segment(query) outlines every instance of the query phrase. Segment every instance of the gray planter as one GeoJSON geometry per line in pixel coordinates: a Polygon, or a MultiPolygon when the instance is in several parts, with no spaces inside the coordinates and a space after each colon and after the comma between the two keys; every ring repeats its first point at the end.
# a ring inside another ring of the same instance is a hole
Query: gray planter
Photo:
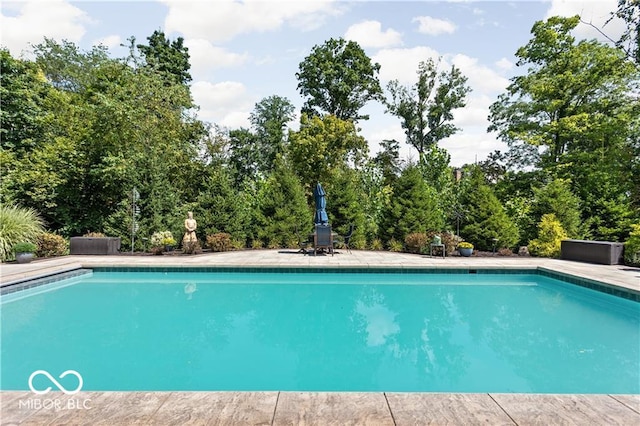
{"type": "Polygon", "coordinates": [[[458,251],[461,256],[465,257],[469,257],[472,255],[473,251],[473,249],[471,248],[458,248],[458,251]]]}
{"type": "Polygon", "coordinates": [[[29,263],[33,260],[34,256],[35,258],[34,253],[16,253],[16,259],[17,263],[22,264],[29,263]]]}

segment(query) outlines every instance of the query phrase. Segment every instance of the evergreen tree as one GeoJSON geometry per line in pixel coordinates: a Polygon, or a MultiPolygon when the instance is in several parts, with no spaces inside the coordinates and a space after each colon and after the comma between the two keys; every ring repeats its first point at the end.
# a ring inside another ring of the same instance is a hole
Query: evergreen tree
{"type": "Polygon", "coordinates": [[[277,157],[274,170],[260,189],[257,195],[258,201],[258,208],[256,213],[257,229],[257,235],[267,247],[274,248],[295,246],[297,239],[296,228],[302,231],[311,229],[312,217],[311,210],[308,206],[303,187],[291,168],[283,158],[277,157]]]}
{"type": "Polygon", "coordinates": [[[518,242],[519,236],[518,230],[513,222],[507,215],[503,207],[493,191],[486,183],[479,169],[474,167],[471,175],[465,183],[465,187],[461,196],[461,203],[466,212],[466,217],[460,233],[465,240],[473,243],[478,250],[492,250],[495,244],[497,248],[504,247],[511,248],[518,242]]]}
{"type": "Polygon", "coordinates": [[[327,197],[327,209],[331,219],[332,230],[340,235],[345,235],[348,231],[350,223],[356,226],[351,242],[351,248],[364,248],[366,244],[365,231],[365,210],[366,204],[364,201],[367,197],[362,188],[356,171],[348,168],[342,168],[339,172],[335,173],[331,185],[326,188],[331,191],[327,197]]]}
{"type": "Polygon", "coordinates": [[[534,195],[533,201],[530,212],[530,220],[533,226],[527,229],[523,230],[523,237],[527,242],[535,236],[536,232],[535,224],[539,223],[543,215],[552,213],[570,238],[576,238],[580,236],[580,227],[581,223],[580,212],[580,199],[572,193],[568,181],[560,179],[555,179],[542,187],[533,189],[534,195]]]}
{"type": "Polygon", "coordinates": [[[559,257],[561,253],[561,241],[568,238],[560,222],[553,213],[543,215],[538,225],[538,234],[537,238],[531,241],[528,246],[531,254],[543,257],[559,257]]]}
{"type": "Polygon", "coordinates": [[[393,238],[398,241],[403,241],[408,233],[431,231],[441,231],[444,227],[444,214],[439,208],[438,195],[434,188],[425,182],[418,167],[409,164],[403,171],[393,185],[393,194],[389,205],[385,214],[381,231],[382,237],[387,241],[393,238]]]}

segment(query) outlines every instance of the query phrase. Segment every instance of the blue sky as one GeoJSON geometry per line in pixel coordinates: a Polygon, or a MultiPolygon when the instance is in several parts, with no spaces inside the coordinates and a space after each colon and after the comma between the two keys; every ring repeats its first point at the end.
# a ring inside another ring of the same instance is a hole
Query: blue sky
{"type": "MultiPolygon", "coordinates": [[[[530,39],[530,30],[535,21],[552,16],[581,14],[584,20],[601,26],[616,6],[617,0],[484,1],[365,1],[347,2],[325,1],[192,1],[188,0],[136,1],[40,1],[1,2],[1,44],[9,48],[13,55],[29,57],[29,43],[37,44],[46,36],[59,40],[66,39],[86,48],[99,43],[106,45],[114,56],[126,56],[126,49],[118,46],[132,36],[142,43],[156,29],[163,30],[170,39],[183,36],[191,54],[192,93],[202,120],[231,128],[249,126],[248,117],[256,102],[270,95],[286,96],[299,109],[304,101],[298,93],[295,74],[300,63],[313,47],[331,38],[343,37],[357,41],[374,61],[381,64],[380,78],[383,86],[394,78],[406,85],[415,83],[418,61],[441,57],[443,68],[455,63],[468,78],[472,91],[464,108],[455,112],[455,122],[461,129],[459,133],[439,143],[451,153],[453,166],[484,159],[493,150],[506,148],[494,135],[486,133],[488,107],[508,85],[508,79],[526,71],[515,66],[514,52],[530,39]]],[[[402,156],[415,159],[416,151],[404,143],[404,135],[398,119],[385,113],[383,105],[371,103],[363,110],[372,118],[359,123],[361,134],[368,139],[373,154],[381,140],[394,138],[402,142],[402,156]]],[[[597,38],[598,34],[587,25],[581,25],[574,34],[579,38],[597,38]]],[[[621,22],[613,21],[604,28],[615,39],[623,28],[621,22]]]]}

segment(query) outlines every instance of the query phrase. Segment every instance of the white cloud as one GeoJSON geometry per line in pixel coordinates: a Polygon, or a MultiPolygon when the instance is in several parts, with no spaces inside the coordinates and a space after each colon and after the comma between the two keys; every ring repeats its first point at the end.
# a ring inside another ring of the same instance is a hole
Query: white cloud
{"type": "Polygon", "coordinates": [[[241,54],[230,52],[224,48],[212,45],[209,41],[202,39],[189,39],[185,41],[185,46],[189,49],[190,61],[192,68],[192,73],[196,79],[201,74],[206,74],[209,70],[213,69],[238,66],[243,65],[249,59],[249,55],[245,53],[241,54]]]}
{"type": "MultiPolygon", "coordinates": [[[[611,13],[617,9],[617,0],[580,1],[552,0],[549,8],[544,19],[554,16],[563,16],[568,17],[579,15],[583,21],[590,23],[601,30],[609,37],[614,40],[618,39],[625,29],[625,22],[617,17],[605,25],[605,23],[609,18],[611,13]]],[[[603,42],[609,41],[594,28],[589,25],[580,23],[573,32],[577,39],[596,39],[603,42]]]]}
{"type": "Polygon", "coordinates": [[[495,62],[496,68],[497,66],[500,70],[507,71],[513,68],[514,64],[509,60],[508,59],[503,57],[499,61],[495,62]]]}
{"type": "Polygon", "coordinates": [[[457,28],[455,24],[447,20],[443,20],[435,18],[428,16],[420,16],[414,18],[411,22],[419,22],[419,26],[418,31],[421,33],[431,35],[450,34],[454,32],[457,28]]]}
{"type": "Polygon", "coordinates": [[[384,49],[380,51],[372,57],[373,61],[381,64],[380,74],[379,76],[382,83],[397,79],[402,84],[414,84],[417,80],[417,75],[418,65],[421,61],[425,61],[430,58],[437,60],[440,55],[436,50],[425,46],[418,46],[418,47],[402,49],[384,49]]]}
{"type": "Polygon", "coordinates": [[[395,46],[402,44],[402,35],[398,32],[390,28],[383,32],[381,22],[375,21],[363,21],[348,28],[345,34],[345,39],[352,40],[356,42],[364,48],[379,48],[395,46]]]}
{"type": "Polygon", "coordinates": [[[451,157],[451,165],[458,167],[467,164],[473,163],[477,160],[482,162],[492,151],[499,150],[503,151],[507,148],[506,144],[496,139],[495,135],[486,133],[483,128],[477,131],[461,132],[446,139],[440,142],[439,146],[447,149],[451,157]]]}
{"type": "Polygon", "coordinates": [[[169,33],[174,31],[182,33],[187,38],[202,38],[214,42],[227,41],[240,34],[255,32],[273,31],[286,24],[300,29],[311,30],[321,25],[325,17],[340,14],[344,6],[337,5],[331,1],[270,2],[264,1],[249,1],[239,2],[230,0],[209,2],[200,1],[194,2],[186,2],[178,0],[163,0],[169,9],[165,21],[165,31],[169,33]]]}
{"type": "Polygon", "coordinates": [[[472,58],[463,54],[456,54],[451,58],[451,62],[459,68],[464,75],[468,77],[468,83],[475,92],[485,93],[498,92],[502,92],[508,85],[510,81],[486,66],[479,64],[477,58],[472,58]]]}
{"type": "Polygon", "coordinates": [[[64,39],[74,42],[79,42],[86,32],[84,25],[90,21],[87,15],[81,10],[66,1],[58,0],[44,1],[31,1],[23,3],[15,15],[11,16],[0,15],[0,26],[2,30],[2,45],[7,47],[13,56],[19,56],[22,51],[29,48],[30,43],[37,44],[43,41],[45,36],[56,40],[64,39]]]}
{"type": "Polygon", "coordinates": [[[195,104],[200,106],[198,113],[198,117],[203,120],[232,128],[245,127],[249,127],[249,115],[256,101],[247,92],[246,88],[242,83],[229,81],[217,83],[213,83],[205,81],[198,81],[191,86],[191,89],[195,104]]]}
{"type": "Polygon", "coordinates": [[[96,45],[102,45],[110,49],[113,49],[119,47],[122,42],[121,36],[117,35],[111,35],[96,40],[91,44],[96,45]]]}

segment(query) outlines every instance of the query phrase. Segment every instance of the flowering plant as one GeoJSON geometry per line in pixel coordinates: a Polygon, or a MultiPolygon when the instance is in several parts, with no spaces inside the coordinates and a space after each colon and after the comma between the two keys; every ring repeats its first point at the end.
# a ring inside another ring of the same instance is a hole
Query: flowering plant
{"type": "Polygon", "coordinates": [[[151,246],[156,247],[175,244],[175,239],[170,231],[164,231],[162,232],[157,232],[152,235],[151,240],[151,246]]]}
{"type": "Polygon", "coordinates": [[[459,249],[472,249],[474,248],[473,244],[472,244],[468,242],[460,242],[457,247],[459,249]]]}

